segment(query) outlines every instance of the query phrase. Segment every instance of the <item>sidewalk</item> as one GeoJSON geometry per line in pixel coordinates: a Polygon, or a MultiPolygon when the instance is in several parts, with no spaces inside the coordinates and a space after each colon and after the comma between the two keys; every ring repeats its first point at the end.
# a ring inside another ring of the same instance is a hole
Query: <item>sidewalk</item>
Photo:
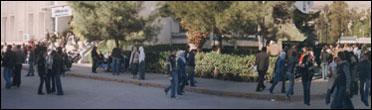
{"type": "MultiPolygon", "coordinates": [[[[273,94],[269,94],[270,83],[265,83],[266,89],[261,92],[256,92],[257,82],[243,82],[225,81],[221,80],[200,78],[196,77],[195,80],[197,80],[196,87],[186,86],[184,91],[189,91],[194,92],[210,94],[214,95],[229,96],[242,97],[254,99],[258,99],[269,100],[273,99],[282,101],[286,100],[285,95],[280,93],[281,83],[278,84],[274,90],[273,94]]],[[[158,87],[163,88],[169,85],[170,83],[169,79],[166,76],[168,75],[163,74],[145,73],[145,80],[132,79],[132,75],[128,72],[113,76],[111,72],[104,72],[104,69],[97,68],[97,73],[91,73],[91,64],[74,64],[71,69],[71,71],[66,72],[66,76],[72,76],[84,78],[88,78],[92,79],[110,81],[114,81],[122,83],[129,83],[144,86],[158,87]]],[[[313,80],[311,86],[311,100],[316,99],[324,99],[327,88],[327,80],[313,80]]],[[[291,98],[291,101],[303,101],[303,89],[301,81],[296,81],[294,88],[294,94],[291,98]]],[[[28,65],[24,65],[22,69],[28,69],[28,65]]],[[[288,89],[289,81],[286,81],[286,89],[288,89]]]]}

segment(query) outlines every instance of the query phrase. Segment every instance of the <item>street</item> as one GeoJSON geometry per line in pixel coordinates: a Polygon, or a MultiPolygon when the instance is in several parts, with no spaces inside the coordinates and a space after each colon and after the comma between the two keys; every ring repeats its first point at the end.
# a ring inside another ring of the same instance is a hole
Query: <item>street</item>
{"type": "MultiPolygon", "coordinates": [[[[136,85],[112,82],[72,77],[71,76],[61,77],[65,96],[58,96],[54,94],[44,95],[37,95],[37,90],[39,83],[39,78],[36,72],[34,77],[25,77],[26,71],[22,71],[22,83],[20,88],[13,87],[9,90],[5,89],[5,82],[1,74],[1,109],[18,109],[22,108],[39,109],[71,108],[90,109],[101,109],[105,108],[120,109],[140,108],[157,109],[186,108],[201,108],[220,109],[224,108],[239,109],[274,109],[329,109],[329,105],[325,105],[324,100],[311,100],[311,106],[304,105],[302,101],[294,102],[281,101],[257,100],[250,99],[221,96],[202,94],[198,93],[186,92],[183,96],[179,96],[175,99],[170,99],[169,94],[166,96],[161,88],[145,87],[136,85]]],[[[360,100],[360,96],[355,96],[352,100],[356,109],[367,109],[371,107],[365,107],[360,100]]],[[[45,85],[43,91],[45,94],[45,85]]],[[[371,101],[369,96],[369,102],[371,101]]]]}

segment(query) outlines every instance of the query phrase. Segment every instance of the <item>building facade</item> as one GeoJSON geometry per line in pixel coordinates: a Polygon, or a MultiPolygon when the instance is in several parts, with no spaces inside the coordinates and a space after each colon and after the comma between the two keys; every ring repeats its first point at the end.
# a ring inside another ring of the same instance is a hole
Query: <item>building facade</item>
{"type": "MultiPolygon", "coordinates": [[[[63,1],[1,1],[1,44],[7,43],[8,44],[20,44],[25,43],[32,39],[38,41],[42,41],[45,37],[47,32],[52,33],[56,33],[59,35],[71,28],[69,24],[72,19],[72,14],[73,12],[67,2],[63,1]]],[[[145,42],[146,45],[158,45],[187,44],[186,31],[181,28],[179,22],[172,19],[173,18],[167,17],[169,18],[160,18],[159,22],[155,21],[155,24],[161,27],[161,29],[157,36],[156,41],[149,42],[145,42]]],[[[258,46],[257,39],[253,38],[254,39],[243,39],[236,41],[230,41],[224,40],[222,45],[237,46],[258,46]]],[[[139,13],[140,16],[147,16],[154,12],[157,8],[156,4],[161,1],[145,1],[143,5],[143,9],[139,13]]],[[[211,48],[215,44],[215,40],[208,37],[208,39],[203,47],[206,48],[211,48]]]]}

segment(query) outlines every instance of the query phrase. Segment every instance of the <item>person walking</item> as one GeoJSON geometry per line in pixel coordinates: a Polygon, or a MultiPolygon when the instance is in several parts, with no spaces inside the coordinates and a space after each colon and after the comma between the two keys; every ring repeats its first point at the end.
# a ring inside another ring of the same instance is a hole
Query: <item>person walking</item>
{"type": "Polygon", "coordinates": [[[177,62],[177,66],[178,86],[179,84],[177,94],[179,95],[183,95],[184,91],[183,91],[187,81],[186,78],[185,68],[186,64],[185,53],[183,50],[179,50],[181,51],[178,51],[177,55],[178,59],[177,62]]]}
{"type": "Polygon", "coordinates": [[[328,65],[328,72],[327,70],[328,74],[327,73],[328,81],[327,89],[326,102],[327,106],[331,101],[331,100],[333,101],[334,100],[336,95],[335,96],[336,92],[334,84],[335,86],[335,80],[337,77],[337,58],[335,57],[332,62],[328,65]]]}
{"type": "Polygon", "coordinates": [[[296,46],[294,43],[289,50],[287,52],[287,58],[290,59],[292,58],[294,52],[295,53],[296,53],[297,56],[296,46]]]}
{"type": "Polygon", "coordinates": [[[53,57],[53,61],[52,68],[53,72],[55,75],[56,83],[57,91],[57,95],[63,95],[63,92],[62,85],[60,77],[63,70],[63,66],[64,64],[62,56],[62,49],[63,48],[59,47],[57,49],[57,54],[53,57]]]}
{"type": "Polygon", "coordinates": [[[25,54],[24,53],[21,49],[21,46],[19,45],[16,46],[16,50],[15,52],[17,60],[15,64],[14,73],[15,74],[13,80],[13,86],[15,86],[20,87],[21,81],[21,75],[22,65],[26,58],[25,54]]]}
{"type": "Polygon", "coordinates": [[[29,56],[28,60],[29,59],[28,63],[29,61],[29,70],[27,75],[25,76],[34,76],[34,71],[35,57],[35,50],[31,48],[33,47],[30,46],[28,47],[30,51],[29,56]]]}
{"type": "Polygon", "coordinates": [[[308,105],[309,107],[310,105],[310,94],[311,82],[314,75],[314,70],[315,66],[314,61],[310,55],[306,55],[306,57],[305,55],[301,64],[300,64],[302,76],[302,83],[304,91],[304,104],[308,105]]]}
{"type": "Polygon", "coordinates": [[[280,81],[284,82],[282,83],[282,87],[281,91],[282,93],[286,93],[285,90],[285,79],[281,77],[285,76],[284,75],[285,71],[286,60],[285,62],[286,53],[285,52],[281,52],[280,55],[275,64],[274,71],[275,75],[274,77],[274,81],[270,89],[270,93],[273,94],[273,91],[275,87],[278,83],[280,81]]]}
{"type": "Polygon", "coordinates": [[[295,79],[295,70],[294,70],[298,65],[297,52],[292,52],[292,54],[290,58],[288,60],[286,72],[286,74],[288,77],[290,81],[289,87],[287,92],[286,97],[289,98],[291,94],[292,96],[294,93],[294,89],[293,91],[294,87],[295,79]]]}
{"type": "Polygon", "coordinates": [[[261,52],[256,55],[255,65],[257,68],[259,75],[258,85],[257,86],[256,91],[259,92],[263,91],[265,89],[264,82],[264,76],[265,76],[268,69],[269,63],[269,57],[266,51],[266,47],[263,47],[261,51],[261,52]]]}
{"type": "Polygon", "coordinates": [[[331,105],[331,109],[354,109],[354,107],[351,101],[350,96],[351,77],[350,70],[350,65],[346,60],[346,56],[344,52],[339,52],[337,55],[337,65],[338,63],[337,70],[338,76],[335,83],[337,83],[336,88],[337,92],[335,100],[333,100],[331,105]]]}
{"type": "Polygon", "coordinates": [[[56,75],[53,71],[53,67],[54,59],[53,61],[55,54],[56,56],[56,51],[53,50],[50,55],[49,54],[46,58],[46,66],[47,70],[46,83],[47,94],[53,93],[56,92],[55,83],[56,83],[55,79],[55,75],[56,75]]]}
{"type": "Polygon", "coordinates": [[[12,84],[11,77],[13,73],[13,70],[15,66],[15,64],[17,60],[16,55],[12,50],[12,46],[10,45],[8,45],[6,49],[6,52],[4,53],[3,62],[1,66],[3,67],[3,76],[6,82],[6,88],[9,89],[10,89],[12,84]]]}
{"type": "Polygon", "coordinates": [[[328,70],[326,69],[328,69],[329,53],[326,51],[328,50],[327,46],[324,46],[322,50],[320,55],[321,65],[322,79],[325,80],[327,75],[328,70]]]}
{"type": "Polygon", "coordinates": [[[91,52],[92,62],[93,60],[92,67],[92,71],[93,73],[97,73],[96,70],[96,69],[98,66],[99,57],[97,52],[97,48],[98,47],[94,46],[91,52]]]}
{"type": "Polygon", "coordinates": [[[170,76],[170,80],[171,84],[163,90],[167,96],[167,92],[168,93],[170,89],[171,91],[171,98],[176,98],[175,93],[176,95],[176,87],[178,87],[178,77],[176,71],[176,58],[177,50],[173,50],[171,55],[167,58],[167,69],[170,76]]]}
{"type": "Polygon", "coordinates": [[[368,96],[370,84],[371,76],[371,63],[368,59],[368,58],[367,54],[366,54],[362,56],[362,60],[358,65],[357,73],[359,74],[360,86],[360,94],[362,102],[367,106],[369,106],[368,100],[368,96]]]}
{"type": "Polygon", "coordinates": [[[139,52],[138,54],[137,49],[138,48],[134,47],[133,46],[132,51],[129,64],[130,64],[129,67],[130,69],[131,67],[133,77],[131,78],[136,79],[138,70],[139,56],[139,52]]]}
{"type": "Polygon", "coordinates": [[[195,81],[194,77],[195,71],[194,73],[195,67],[195,56],[196,50],[192,50],[189,54],[187,61],[186,68],[186,72],[188,75],[187,82],[190,81],[190,86],[195,87],[196,87],[195,84],[194,80],[195,81]]]}
{"type": "Polygon", "coordinates": [[[112,67],[112,71],[113,75],[119,75],[120,66],[121,52],[120,48],[117,46],[117,47],[113,49],[112,54],[113,62],[112,67]]]}
{"type": "Polygon", "coordinates": [[[144,49],[141,45],[141,47],[139,47],[139,52],[140,50],[139,57],[139,74],[140,72],[139,76],[139,80],[145,80],[145,54],[144,49]]]}
{"type": "MultiPolygon", "coordinates": [[[[45,81],[46,83],[46,67],[44,66],[46,66],[45,62],[46,64],[45,58],[47,53],[45,52],[47,51],[40,51],[38,55],[38,57],[36,57],[37,66],[38,70],[38,74],[40,79],[40,82],[38,90],[38,95],[44,95],[44,93],[42,91],[43,85],[45,81]]],[[[38,45],[35,50],[39,50],[40,48],[38,45]]]]}

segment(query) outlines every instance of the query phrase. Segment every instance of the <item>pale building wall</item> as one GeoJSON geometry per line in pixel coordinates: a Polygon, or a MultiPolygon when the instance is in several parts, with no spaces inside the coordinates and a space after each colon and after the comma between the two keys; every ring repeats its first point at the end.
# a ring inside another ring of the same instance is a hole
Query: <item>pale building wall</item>
{"type": "Polygon", "coordinates": [[[29,34],[29,35],[37,40],[44,38],[46,29],[50,30],[51,26],[50,27],[51,21],[51,16],[50,12],[45,12],[41,10],[41,7],[43,7],[51,5],[51,1],[26,1],[28,2],[22,1],[4,1],[3,3],[2,1],[1,14],[1,19],[2,17],[1,24],[1,38],[2,44],[6,42],[9,43],[7,44],[14,43],[19,44],[27,42],[24,38],[24,34],[29,34]]]}

